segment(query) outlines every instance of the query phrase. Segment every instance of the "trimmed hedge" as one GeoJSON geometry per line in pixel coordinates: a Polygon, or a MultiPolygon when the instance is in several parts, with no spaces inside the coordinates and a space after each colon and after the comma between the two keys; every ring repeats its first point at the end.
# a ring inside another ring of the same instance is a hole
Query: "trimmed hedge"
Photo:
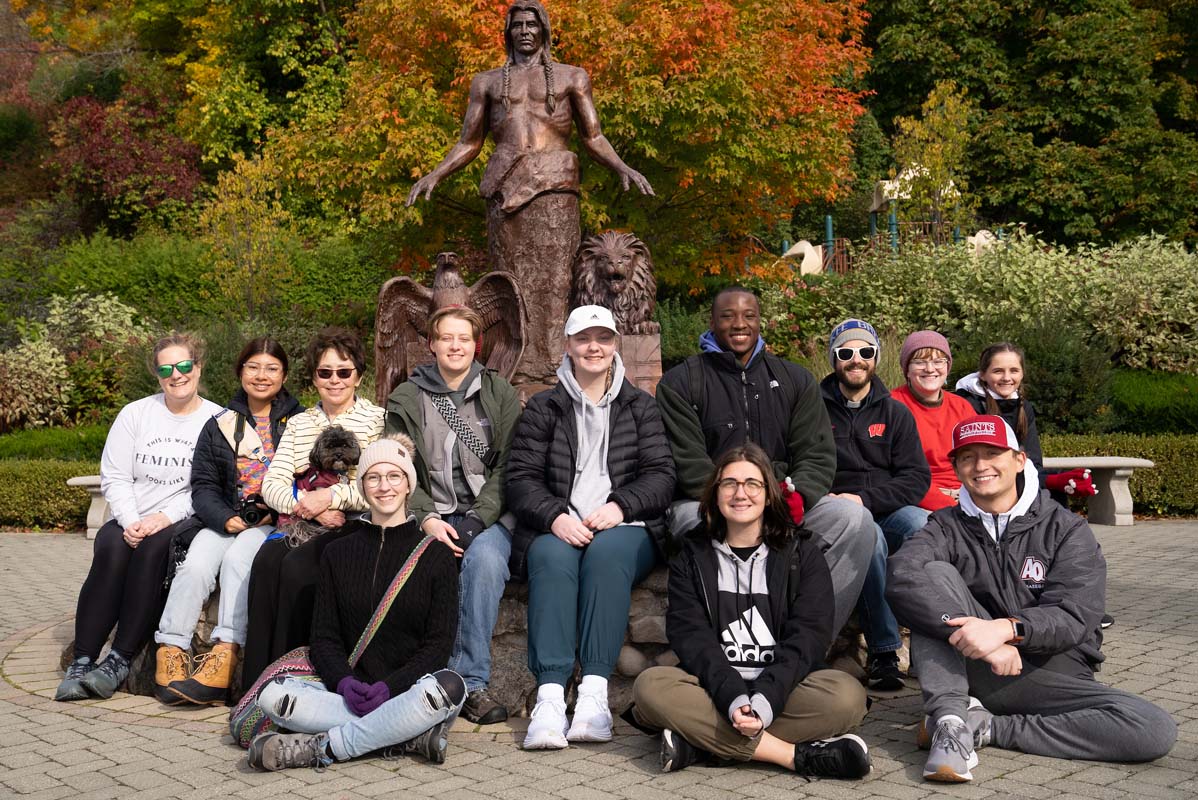
{"type": "Polygon", "coordinates": [[[35,428],[0,435],[0,460],[13,459],[43,459],[56,460],[99,461],[109,429],[108,425],[93,425],[68,428],[35,428]]]}
{"type": "Polygon", "coordinates": [[[1129,483],[1136,511],[1153,514],[1192,516],[1198,513],[1198,483],[1193,479],[1198,467],[1198,435],[1171,435],[1147,436],[1120,433],[1093,435],[1045,435],[1041,437],[1044,456],[1080,456],[1101,455],[1145,458],[1155,462],[1155,469],[1136,470],[1129,483]]]}
{"type": "Polygon", "coordinates": [[[66,486],[67,478],[99,473],[99,462],[90,460],[66,461],[41,459],[37,460],[0,460],[0,529],[25,529],[80,530],[85,528],[90,496],[86,489],[66,486]]]}
{"type": "Polygon", "coordinates": [[[1119,418],[1120,431],[1148,434],[1178,433],[1183,434],[1198,434],[1198,376],[1188,374],[1135,370],[1119,370],[1114,373],[1113,390],[1113,407],[1119,418]]]}

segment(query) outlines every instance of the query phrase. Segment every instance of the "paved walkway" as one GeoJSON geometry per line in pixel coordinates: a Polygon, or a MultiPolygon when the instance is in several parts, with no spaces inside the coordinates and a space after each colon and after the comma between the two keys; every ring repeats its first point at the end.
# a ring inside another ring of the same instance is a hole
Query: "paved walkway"
{"type": "Polygon", "coordinates": [[[58,656],[69,639],[76,595],[90,560],[90,545],[80,535],[0,533],[0,796],[39,798],[337,798],[399,796],[454,798],[492,797],[517,799],[626,797],[647,800],[803,797],[904,800],[939,795],[968,798],[1015,796],[1059,800],[1113,800],[1117,798],[1194,798],[1198,791],[1198,522],[1147,522],[1128,528],[1096,528],[1110,563],[1108,608],[1118,621],[1108,632],[1103,680],[1150,697],[1174,714],[1181,726],[1180,739],[1169,757],[1149,765],[1113,765],[1061,761],[990,748],[983,751],[974,783],[954,786],[927,785],[919,777],[924,755],[914,746],[914,729],[921,712],[915,691],[877,699],[862,731],[873,755],[873,774],[863,782],[805,781],[776,769],[752,766],[729,769],[694,768],[664,776],[658,770],[656,741],[619,726],[614,743],[573,747],[565,751],[526,753],[519,749],[520,726],[480,729],[460,721],[451,738],[449,762],[437,768],[413,759],[390,761],[374,759],[334,766],[321,775],[307,769],[268,774],[253,772],[224,731],[225,710],[172,711],[147,698],[119,695],[106,702],[64,704],[49,699],[60,677],[58,656]]]}

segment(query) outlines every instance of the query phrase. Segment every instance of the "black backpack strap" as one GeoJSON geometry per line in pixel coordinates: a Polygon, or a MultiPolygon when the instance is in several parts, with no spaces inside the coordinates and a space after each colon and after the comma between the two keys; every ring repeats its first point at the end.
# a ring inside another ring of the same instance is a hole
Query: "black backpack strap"
{"type": "Polygon", "coordinates": [[[685,361],[688,379],[689,397],[691,407],[697,414],[701,414],[701,409],[705,400],[705,384],[702,367],[701,354],[696,354],[688,357],[685,361]]]}

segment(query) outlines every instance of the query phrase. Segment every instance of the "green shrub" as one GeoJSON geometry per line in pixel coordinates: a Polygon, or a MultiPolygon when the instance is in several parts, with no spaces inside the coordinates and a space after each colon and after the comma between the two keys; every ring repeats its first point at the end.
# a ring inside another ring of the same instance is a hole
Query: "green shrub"
{"type": "Polygon", "coordinates": [[[0,460],[13,459],[44,459],[99,462],[109,429],[108,425],[91,425],[69,428],[41,428],[18,431],[0,436],[0,460]]]}
{"type": "Polygon", "coordinates": [[[698,308],[689,307],[677,298],[667,298],[656,306],[655,319],[660,325],[662,363],[663,371],[683,361],[691,355],[699,352],[698,340],[702,333],[709,329],[710,315],[710,307],[698,308]]]}
{"type": "Polygon", "coordinates": [[[1050,324],[1085,332],[1084,342],[1098,337],[1108,343],[1120,362],[1131,367],[1185,371],[1198,369],[1198,330],[1192,322],[1198,315],[1198,255],[1155,236],[1107,247],[1087,246],[1074,250],[1019,234],[977,256],[965,245],[908,247],[896,256],[883,249],[858,255],[858,266],[848,273],[805,276],[781,286],[766,287],[762,295],[772,323],[762,331],[776,351],[815,354],[819,340],[840,320],[852,316],[868,320],[881,332],[904,336],[914,330],[929,329],[994,339],[993,330],[1000,326],[1050,324]]]}
{"type": "Polygon", "coordinates": [[[1134,370],[1120,370],[1115,372],[1113,384],[1113,407],[1118,419],[1119,431],[1146,434],[1162,434],[1171,433],[1198,434],[1198,375],[1134,370]]]}
{"type": "Polygon", "coordinates": [[[1198,512],[1198,484],[1193,477],[1198,468],[1198,435],[1141,436],[1134,434],[1104,434],[1100,435],[1049,435],[1041,437],[1045,456],[1082,456],[1103,455],[1144,458],[1155,462],[1155,468],[1135,471],[1129,482],[1136,510],[1145,513],[1191,516],[1198,512]]]}
{"type": "Polygon", "coordinates": [[[8,156],[21,147],[31,142],[37,137],[38,131],[37,122],[27,109],[16,104],[0,104],[0,155],[8,156]]]}
{"type": "Polygon", "coordinates": [[[0,354],[0,433],[27,427],[36,427],[61,423],[66,419],[69,395],[72,387],[65,358],[49,341],[23,341],[14,348],[0,354]]]}
{"type": "Polygon", "coordinates": [[[73,477],[99,473],[99,464],[93,461],[24,460],[0,460],[0,529],[25,529],[81,530],[85,527],[90,498],[88,491],[78,487],[67,487],[66,480],[73,477]]]}

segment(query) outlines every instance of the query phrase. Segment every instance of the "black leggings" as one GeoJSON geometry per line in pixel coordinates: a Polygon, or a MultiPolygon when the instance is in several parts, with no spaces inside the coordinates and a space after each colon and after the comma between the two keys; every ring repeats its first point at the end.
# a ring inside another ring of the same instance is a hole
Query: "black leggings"
{"type": "Polygon", "coordinates": [[[143,539],[135,549],[123,540],[123,529],[114,519],[101,526],[94,542],[93,562],[79,595],[75,626],[74,657],[86,656],[95,661],[114,626],[117,628],[111,649],[129,660],[149,639],[157,625],[164,601],[162,587],[168,564],[175,525],[143,539]]]}
{"type": "Polygon", "coordinates": [[[246,640],[242,655],[243,666],[242,686],[247,689],[268,665],[292,649],[309,644],[316,590],[320,575],[320,563],[325,547],[348,533],[348,528],[334,528],[293,549],[288,547],[284,538],[271,539],[264,543],[255,557],[249,578],[246,640]]]}

